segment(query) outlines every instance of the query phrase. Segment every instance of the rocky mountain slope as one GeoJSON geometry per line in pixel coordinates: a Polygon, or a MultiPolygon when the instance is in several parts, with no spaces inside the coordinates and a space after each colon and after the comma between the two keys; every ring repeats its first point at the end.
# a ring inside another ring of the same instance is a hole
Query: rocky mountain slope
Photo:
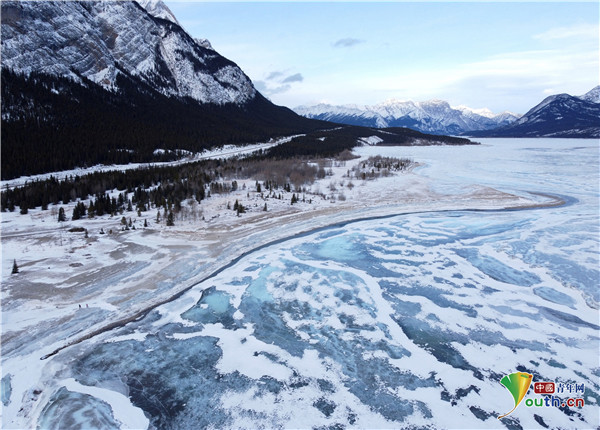
{"type": "Polygon", "coordinates": [[[2,2],[2,66],[28,74],[34,71],[71,78],[78,82],[86,78],[108,89],[114,89],[118,75],[123,74],[132,76],[168,96],[188,97],[203,103],[223,104],[228,103],[244,103],[254,98],[256,92],[249,78],[232,62],[195,42],[176,22],[162,18],[168,14],[163,4],[154,2],[149,4],[158,16],[153,16],[135,2],[64,2],[2,2]]]}
{"type": "Polygon", "coordinates": [[[360,107],[355,105],[335,106],[324,104],[313,106],[302,106],[295,108],[295,112],[308,118],[325,120],[345,124],[382,128],[389,127],[408,127],[423,132],[437,134],[460,134],[473,130],[485,130],[509,124],[518,119],[518,115],[507,112],[495,114],[486,109],[476,110],[464,106],[452,107],[445,101],[439,100],[433,100],[422,102],[390,100],[377,105],[360,107]]]}

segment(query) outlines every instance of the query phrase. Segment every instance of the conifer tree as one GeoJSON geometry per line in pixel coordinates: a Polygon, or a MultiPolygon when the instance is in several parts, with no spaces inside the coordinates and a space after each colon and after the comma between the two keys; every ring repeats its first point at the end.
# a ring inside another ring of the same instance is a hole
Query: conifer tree
{"type": "Polygon", "coordinates": [[[17,263],[16,264],[16,259],[14,259],[12,270],[11,274],[15,274],[19,273],[19,269],[17,263]]]}
{"type": "Polygon", "coordinates": [[[169,226],[174,226],[174,218],[172,210],[171,213],[170,211],[167,218],[167,222],[166,225],[169,226]]]}
{"type": "Polygon", "coordinates": [[[58,222],[64,222],[66,221],[66,217],[64,208],[62,207],[59,208],[58,217],[58,222]]]}

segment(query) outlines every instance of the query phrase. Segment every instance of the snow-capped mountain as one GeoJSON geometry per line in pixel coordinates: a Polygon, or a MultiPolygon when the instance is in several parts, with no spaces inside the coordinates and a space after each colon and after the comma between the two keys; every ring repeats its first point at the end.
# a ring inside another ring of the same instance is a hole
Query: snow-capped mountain
{"type": "Polygon", "coordinates": [[[148,13],[155,17],[165,19],[170,21],[176,24],[180,25],[177,19],[170,9],[160,0],[137,0],[137,3],[144,7],[148,13]]]}
{"type": "Polygon", "coordinates": [[[566,94],[553,95],[546,98],[515,122],[507,126],[492,130],[472,134],[476,136],[521,137],[587,137],[591,138],[600,137],[600,85],[585,94],[577,97],[566,94]]]}
{"type": "Polygon", "coordinates": [[[598,85],[584,95],[577,97],[585,101],[596,103],[600,103],[600,85],[598,85]]]}
{"type": "Polygon", "coordinates": [[[80,82],[83,77],[108,88],[114,88],[118,74],[129,74],[168,96],[188,97],[203,103],[223,104],[230,103],[242,104],[253,99],[256,93],[251,81],[236,64],[198,43],[180,27],[172,13],[161,1],[147,0],[142,2],[149,10],[132,1],[67,2],[62,1],[24,2],[2,2],[2,65],[16,71],[25,73],[40,72],[57,76],[66,76],[80,82]]]}
{"type": "Polygon", "coordinates": [[[360,107],[356,105],[334,106],[326,104],[321,104],[314,106],[301,106],[294,109],[296,113],[309,118],[318,119],[347,124],[381,128],[386,127],[409,127],[422,132],[438,134],[459,134],[473,130],[483,130],[493,128],[514,122],[519,116],[509,112],[494,114],[487,109],[472,109],[464,106],[452,107],[446,101],[438,100],[432,100],[423,102],[401,101],[392,99],[377,105],[360,107]]]}
{"type": "Polygon", "coordinates": [[[302,117],[283,107],[275,106],[257,91],[250,80],[238,66],[215,51],[207,40],[193,38],[183,30],[171,12],[160,0],[145,0],[140,3],[132,1],[1,1],[2,84],[1,88],[2,147],[1,172],[4,179],[98,164],[163,161],[224,144],[247,144],[280,136],[302,133],[330,125],[302,117]]]}

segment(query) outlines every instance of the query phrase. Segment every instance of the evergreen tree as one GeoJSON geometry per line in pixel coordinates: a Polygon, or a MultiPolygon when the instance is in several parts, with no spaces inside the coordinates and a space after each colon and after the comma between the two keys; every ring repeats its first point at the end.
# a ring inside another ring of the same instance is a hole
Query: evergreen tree
{"type": "Polygon", "coordinates": [[[22,204],[20,208],[20,213],[21,215],[25,215],[28,214],[28,207],[24,204],[22,204]]]}
{"type": "Polygon", "coordinates": [[[170,211],[167,218],[167,222],[166,225],[169,226],[174,226],[174,218],[172,210],[171,213],[170,211]]]}
{"type": "Polygon", "coordinates": [[[64,222],[66,221],[66,217],[64,208],[62,207],[59,208],[58,217],[58,222],[64,222]]]}
{"type": "Polygon", "coordinates": [[[83,203],[80,202],[78,203],[77,203],[73,210],[72,220],[77,220],[81,218],[81,217],[85,215],[85,205],[84,207],[83,203]],[[82,210],[83,207],[83,212],[82,210]]]}
{"type": "Polygon", "coordinates": [[[244,213],[246,212],[246,208],[240,203],[237,203],[237,200],[236,202],[237,204],[236,213],[238,216],[242,213],[244,213]]]}
{"type": "Polygon", "coordinates": [[[16,264],[16,259],[14,259],[12,270],[11,274],[15,274],[19,273],[19,269],[17,263],[16,264]]]}

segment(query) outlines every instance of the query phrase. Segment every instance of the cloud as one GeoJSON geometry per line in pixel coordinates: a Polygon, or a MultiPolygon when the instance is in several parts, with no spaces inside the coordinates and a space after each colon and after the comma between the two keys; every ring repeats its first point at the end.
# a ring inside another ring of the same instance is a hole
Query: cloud
{"type": "Polygon", "coordinates": [[[340,48],[348,48],[365,42],[366,41],[354,38],[342,38],[344,39],[340,39],[333,43],[333,47],[340,48]]]}
{"type": "Polygon", "coordinates": [[[269,95],[279,94],[287,92],[291,89],[291,86],[289,85],[282,85],[276,87],[268,88],[266,93],[269,95]]]}
{"type": "Polygon", "coordinates": [[[302,82],[304,78],[303,78],[302,74],[298,73],[291,75],[282,80],[281,83],[285,83],[302,82]]]}
{"type": "Polygon", "coordinates": [[[560,27],[554,28],[542,33],[533,36],[534,39],[547,41],[563,39],[582,38],[588,38],[596,41],[600,30],[598,25],[586,24],[568,27],[560,27]]]}
{"type": "Polygon", "coordinates": [[[266,78],[266,80],[274,80],[282,76],[283,76],[284,73],[280,71],[272,71],[266,78]]]}
{"type": "Polygon", "coordinates": [[[291,85],[288,84],[284,85],[280,85],[272,86],[268,84],[264,81],[255,81],[254,84],[255,88],[262,94],[266,96],[269,96],[277,94],[285,93],[291,89],[291,85]]]}
{"type": "Polygon", "coordinates": [[[303,82],[304,78],[301,73],[296,73],[288,76],[284,71],[273,71],[268,74],[264,80],[258,80],[254,82],[255,87],[262,95],[269,96],[285,93],[292,89],[292,83],[303,82]]]}

